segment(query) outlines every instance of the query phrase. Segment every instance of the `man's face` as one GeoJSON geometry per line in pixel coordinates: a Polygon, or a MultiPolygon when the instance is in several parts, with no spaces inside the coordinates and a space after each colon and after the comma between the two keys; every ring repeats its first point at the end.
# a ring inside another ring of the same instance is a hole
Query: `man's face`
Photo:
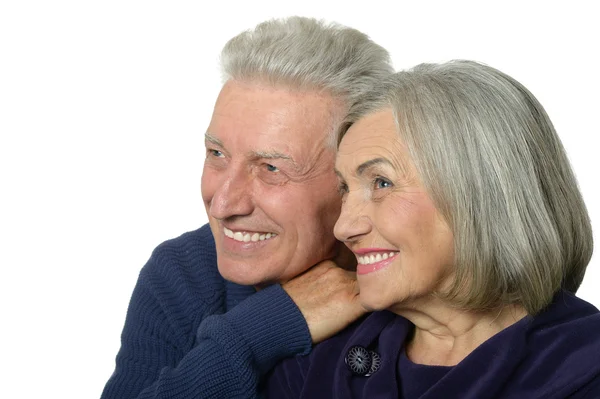
{"type": "Polygon", "coordinates": [[[206,156],[202,178],[202,195],[216,244],[219,271],[225,279],[241,284],[260,286],[264,284],[287,281],[322,260],[334,256],[338,246],[333,234],[333,227],[340,211],[340,198],[337,187],[337,178],[333,170],[335,155],[330,135],[338,116],[342,111],[341,105],[325,94],[309,91],[295,91],[258,84],[229,81],[223,88],[216,102],[213,115],[206,134],[206,156]]]}

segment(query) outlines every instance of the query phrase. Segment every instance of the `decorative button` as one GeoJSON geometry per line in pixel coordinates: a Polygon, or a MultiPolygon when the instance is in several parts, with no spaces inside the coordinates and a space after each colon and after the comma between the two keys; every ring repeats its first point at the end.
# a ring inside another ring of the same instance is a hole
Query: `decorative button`
{"type": "Polygon", "coordinates": [[[368,372],[365,376],[368,377],[374,373],[380,368],[381,364],[381,359],[379,354],[373,351],[368,351],[371,356],[371,364],[370,368],[368,372]]]}
{"type": "Polygon", "coordinates": [[[361,346],[356,345],[350,348],[345,358],[345,363],[353,373],[358,375],[365,376],[370,372],[372,364],[372,356],[370,351],[361,346]]]}

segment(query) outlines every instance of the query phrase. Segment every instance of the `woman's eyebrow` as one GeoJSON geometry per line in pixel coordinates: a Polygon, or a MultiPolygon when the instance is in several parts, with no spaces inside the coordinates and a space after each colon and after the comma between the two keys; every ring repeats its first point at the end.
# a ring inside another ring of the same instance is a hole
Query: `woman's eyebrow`
{"type": "Polygon", "coordinates": [[[367,161],[359,165],[356,169],[356,173],[359,177],[360,176],[368,169],[372,167],[381,164],[383,164],[394,167],[393,166],[390,161],[385,158],[379,158],[375,158],[367,161]]]}
{"type": "MultiPolygon", "coordinates": [[[[362,163],[356,169],[356,176],[360,176],[365,173],[365,171],[375,166],[382,164],[394,167],[391,162],[385,158],[380,157],[378,158],[372,159],[362,163]]],[[[341,172],[336,168],[334,168],[334,172],[339,178],[343,180],[344,178],[341,172]]]]}

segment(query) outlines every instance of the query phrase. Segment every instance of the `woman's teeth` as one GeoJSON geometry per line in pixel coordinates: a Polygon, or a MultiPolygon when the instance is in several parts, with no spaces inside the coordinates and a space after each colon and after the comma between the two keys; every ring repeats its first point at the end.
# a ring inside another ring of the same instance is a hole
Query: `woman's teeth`
{"type": "Polygon", "coordinates": [[[362,256],[358,256],[357,258],[358,264],[367,264],[365,265],[376,263],[390,258],[396,255],[398,253],[396,252],[390,252],[388,253],[382,253],[384,254],[379,253],[375,255],[374,254],[362,256]]]}

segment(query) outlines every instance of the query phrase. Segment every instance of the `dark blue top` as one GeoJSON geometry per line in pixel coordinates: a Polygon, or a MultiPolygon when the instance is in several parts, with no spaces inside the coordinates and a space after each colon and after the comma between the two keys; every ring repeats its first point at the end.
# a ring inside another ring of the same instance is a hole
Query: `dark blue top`
{"type": "Polygon", "coordinates": [[[340,334],[314,347],[310,354],[285,360],[275,367],[266,383],[265,390],[268,398],[347,399],[355,398],[382,399],[484,399],[488,398],[517,399],[565,399],[600,398],[600,314],[595,307],[569,293],[560,291],[546,310],[534,317],[526,317],[487,340],[456,366],[447,368],[413,365],[405,356],[404,342],[414,327],[408,320],[387,311],[374,313],[357,322],[340,334]],[[353,373],[346,363],[345,358],[350,348],[358,346],[377,353],[380,358],[380,367],[368,377],[353,373]]]}
{"type": "Polygon", "coordinates": [[[433,386],[450,371],[453,367],[441,366],[430,366],[413,363],[407,356],[405,350],[402,350],[398,361],[397,374],[399,385],[402,391],[400,397],[407,399],[416,399],[422,396],[427,390],[433,386]]]}
{"type": "Polygon", "coordinates": [[[226,281],[218,274],[213,236],[206,224],[200,229],[164,243],[157,247],[140,274],[130,302],[121,339],[121,347],[116,359],[116,367],[102,394],[102,399],[155,398],[185,399],[190,398],[255,398],[259,379],[279,360],[292,355],[309,353],[311,346],[311,338],[305,321],[296,305],[278,284],[255,293],[254,287],[241,286],[226,281]]]}

